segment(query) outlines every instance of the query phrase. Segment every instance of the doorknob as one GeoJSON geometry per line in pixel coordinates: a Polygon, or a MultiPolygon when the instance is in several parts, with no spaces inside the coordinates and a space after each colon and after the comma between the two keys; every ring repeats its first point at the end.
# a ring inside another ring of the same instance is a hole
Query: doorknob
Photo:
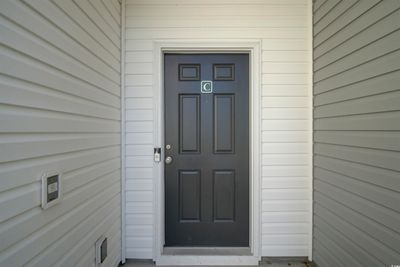
{"type": "Polygon", "coordinates": [[[165,163],[167,164],[171,164],[173,160],[171,156],[167,156],[165,159],[165,163]]]}

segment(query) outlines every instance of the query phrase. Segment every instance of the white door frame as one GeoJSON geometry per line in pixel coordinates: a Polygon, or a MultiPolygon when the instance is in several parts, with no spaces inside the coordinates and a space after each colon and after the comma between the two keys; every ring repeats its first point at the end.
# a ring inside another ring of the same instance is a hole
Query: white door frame
{"type": "MultiPolygon", "coordinates": [[[[249,241],[252,256],[184,256],[162,255],[164,240],[164,162],[154,163],[154,194],[153,198],[154,204],[154,227],[153,260],[159,265],[256,265],[261,258],[261,156],[261,142],[260,138],[261,126],[261,40],[257,39],[224,40],[206,39],[196,40],[190,39],[178,40],[160,40],[154,41],[154,72],[153,79],[154,101],[154,143],[156,147],[164,148],[164,99],[163,76],[164,54],[168,52],[181,53],[248,53],[250,61],[250,83],[249,87],[250,105],[250,193],[250,201],[249,218],[250,222],[249,241]]],[[[165,157],[162,152],[162,159],[165,157]]]]}

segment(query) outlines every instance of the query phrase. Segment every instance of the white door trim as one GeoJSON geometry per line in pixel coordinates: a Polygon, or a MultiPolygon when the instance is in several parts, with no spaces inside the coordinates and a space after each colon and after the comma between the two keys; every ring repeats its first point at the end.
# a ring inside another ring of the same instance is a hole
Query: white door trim
{"type": "Polygon", "coordinates": [[[314,121],[313,116],[313,0],[307,0],[308,18],[308,48],[310,52],[308,58],[309,61],[308,66],[308,94],[309,118],[308,129],[309,133],[308,137],[309,147],[308,154],[309,152],[309,159],[308,163],[309,173],[309,220],[308,247],[308,260],[311,261],[313,260],[313,224],[314,199],[313,190],[314,186],[313,181],[314,174],[313,173],[313,162],[314,158],[313,150],[314,152],[313,125],[314,121]]]}
{"type": "Polygon", "coordinates": [[[179,40],[158,40],[154,41],[154,72],[153,79],[154,101],[154,143],[156,147],[164,148],[164,122],[163,117],[164,113],[163,92],[163,56],[166,52],[187,53],[216,53],[233,52],[249,53],[250,63],[250,162],[250,232],[249,240],[252,256],[180,256],[162,255],[164,240],[164,166],[163,161],[159,163],[154,163],[153,167],[154,175],[154,227],[153,260],[159,265],[257,265],[261,257],[261,160],[260,141],[261,113],[261,40],[257,39],[223,40],[208,39],[194,40],[193,39],[179,40]]]}
{"type": "Polygon", "coordinates": [[[121,147],[120,151],[121,159],[121,262],[123,265],[126,261],[126,190],[126,129],[125,125],[126,121],[125,110],[125,65],[126,58],[125,43],[126,18],[125,14],[126,10],[126,0],[123,0],[120,2],[121,6],[121,46],[120,50],[121,56],[120,60],[121,62],[121,68],[120,72],[121,76],[120,80],[121,86],[121,123],[121,147]]]}

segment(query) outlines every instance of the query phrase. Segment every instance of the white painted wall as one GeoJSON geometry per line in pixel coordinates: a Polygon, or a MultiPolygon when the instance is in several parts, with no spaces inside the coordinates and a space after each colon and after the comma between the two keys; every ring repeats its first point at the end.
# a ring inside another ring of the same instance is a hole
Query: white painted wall
{"type": "Polygon", "coordinates": [[[0,5],[0,219],[0,266],[94,266],[94,243],[102,235],[108,236],[109,252],[105,266],[116,266],[121,257],[120,182],[120,6],[117,0],[81,0],[77,1],[53,0],[1,0],[0,5]],[[40,180],[42,173],[50,170],[61,170],[64,195],[62,202],[46,210],[40,209],[40,180]]]}
{"type": "Polygon", "coordinates": [[[159,40],[188,39],[202,39],[227,40],[246,38],[262,40],[262,141],[260,145],[262,151],[262,256],[307,256],[309,251],[310,207],[310,119],[310,101],[309,60],[310,54],[307,0],[160,0],[127,0],[126,11],[126,62],[125,69],[126,139],[126,252],[128,258],[152,258],[154,241],[153,164],[152,153],[154,138],[154,103],[153,98],[154,50],[153,41],[159,40]]]}

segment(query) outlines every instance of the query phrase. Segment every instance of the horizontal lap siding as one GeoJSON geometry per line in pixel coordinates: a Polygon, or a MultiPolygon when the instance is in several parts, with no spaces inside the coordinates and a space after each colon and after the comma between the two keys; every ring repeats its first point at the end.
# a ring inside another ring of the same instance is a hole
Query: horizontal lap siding
{"type": "Polygon", "coordinates": [[[120,177],[121,173],[120,136],[120,6],[117,0],[47,1],[18,1],[5,0],[0,3],[0,189],[0,266],[95,266],[94,244],[102,234],[108,238],[109,250],[105,266],[116,266],[121,257],[121,216],[120,177]],[[45,210],[41,210],[41,175],[52,170],[60,171],[62,176],[63,200],[58,204],[45,210]]]}
{"type": "Polygon", "coordinates": [[[165,40],[182,39],[234,39],[253,38],[262,40],[262,107],[261,130],[262,143],[258,144],[262,149],[262,256],[304,256],[308,255],[309,191],[309,173],[308,164],[309,152],[309,99],[308,69],[310,52],[307,37],[307,1],[273,0],[197,1],[127,0],[126,13],[126,96],[125,103],[126,107],[127,205],[127,258],[152,258],[154,235],[153,228],[155,219],[153,197],[153,185],[154,181],[152,155],[154,135],[154,103],[153,96],[154,52],[153,41],[159,39],[165,40]]]}
{"type": "Polygon", "coordinates": [[[320,267],[339,266],[389,266],[400,260],[400,210],[398,206],[400,199],[400,85],[400,2],[369,0],[363,1],[318,1],[314,4],[314,154],[314,260],[320,267]]]}

